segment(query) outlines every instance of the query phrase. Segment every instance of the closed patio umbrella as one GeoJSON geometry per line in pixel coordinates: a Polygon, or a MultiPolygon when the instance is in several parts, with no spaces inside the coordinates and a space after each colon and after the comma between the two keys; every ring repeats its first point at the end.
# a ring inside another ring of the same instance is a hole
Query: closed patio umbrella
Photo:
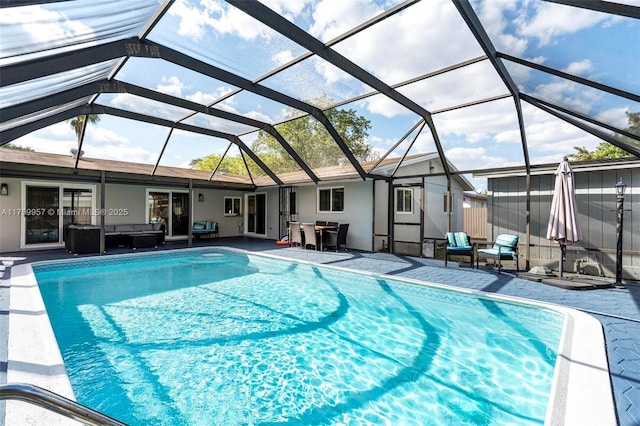
{"type": "Polygon", "coordinates": [[[560,256],[559,267],[560,278],[563,278],[563,262],[566,256],[566,245],[574,243],[581,240],[581,232],[578,220],[578,214],[575,197],[575,185],[573,172],[566,157],[565,156],[555,172],[556,177],[547,233],[547,239],[558,242],[560,246],[561,258],[560,256]]]}

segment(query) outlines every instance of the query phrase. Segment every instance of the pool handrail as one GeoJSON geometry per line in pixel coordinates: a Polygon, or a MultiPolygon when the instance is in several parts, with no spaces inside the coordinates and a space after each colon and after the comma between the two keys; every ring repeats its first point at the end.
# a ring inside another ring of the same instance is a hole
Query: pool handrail
{"type": "Polygon", "coordinates": [[[39,406],[45,409],[92,426],[127,426],[127,424],[119,421],[70,399],[40,387],[25,383],[6,383],[0,385],[0,400],[18,400],[39,406]]]}

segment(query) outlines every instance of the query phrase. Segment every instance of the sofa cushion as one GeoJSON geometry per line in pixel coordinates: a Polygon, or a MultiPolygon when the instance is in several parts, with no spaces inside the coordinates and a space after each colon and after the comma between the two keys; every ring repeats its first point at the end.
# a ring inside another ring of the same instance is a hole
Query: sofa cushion
{"type": "Polygon", "coordinates": [[[115,225],[104,225],[105,233],[110,233],[115,232],[115,225]]]}
{"type": "Polygon", "coordinates": [[[206,224],[201,222],[195,222],[193,226],[193,230],[204,230],[206,228],[206,224]]]}
{"type": "Polygon", "coordinates": [[[135,223],[134,228],[136,232],[145,231],[152,231],[153,229],[153,224],[136,224],[135,223]]]}
{"type": "Polygon", "coordinates": [[[131,232],[135,231],[134,225],[132,224],[125,224],[121,225],[115,225],[115,231],[118,232],[131,232]]]}

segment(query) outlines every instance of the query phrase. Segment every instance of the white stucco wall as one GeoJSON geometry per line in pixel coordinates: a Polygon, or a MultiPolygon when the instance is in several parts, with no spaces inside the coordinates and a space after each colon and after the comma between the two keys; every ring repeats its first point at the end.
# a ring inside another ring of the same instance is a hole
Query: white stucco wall
{"type": "Polygon", "coordinates": [[[352,182],[300,186],[297,190],[298,213],[299,222],[315,222],[316,220],[331,221],[342,223],[350,223],[347,238],[347,247],[362,250],[372,250],[373,215],[372,192],[372,181],[350,181],[352,182]],[[330,188],[333,187],[344,187],[344,212],[318,212],[317,201],[317,192],[319,188],[330,188]]]}

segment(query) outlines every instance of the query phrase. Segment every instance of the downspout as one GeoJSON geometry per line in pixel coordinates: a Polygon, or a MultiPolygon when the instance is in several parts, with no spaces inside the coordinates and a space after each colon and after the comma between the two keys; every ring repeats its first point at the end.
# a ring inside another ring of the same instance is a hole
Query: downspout
{"type": "Polygon", "coordinates": [[[447,203],[446,207],[447,221],[447,232],[452,232],[451,227],[451,178],[447,176],[447,203]]]}

